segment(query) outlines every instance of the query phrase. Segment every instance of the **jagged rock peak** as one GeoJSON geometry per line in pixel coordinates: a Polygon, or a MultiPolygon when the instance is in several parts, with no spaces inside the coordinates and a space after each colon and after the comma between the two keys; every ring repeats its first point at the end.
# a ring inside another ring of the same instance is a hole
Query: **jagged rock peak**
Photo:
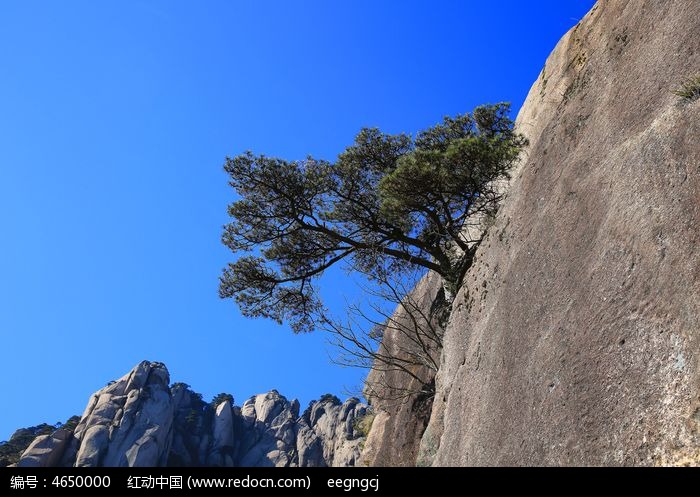
{"type": "Polygon", "coordinates": [[[320,400],[312,402],[300,418],[298,400],[290,401],[275,390],[250,397],[240,408],[227,399],[215,404],[203,402],[202,397],[183,382],[169,386],[171,376],[163,363],[143,361],[120,379],[109,384],[91,396],[87,406],[75,429],[62,429],[37,437],[22,454],[18,466],[272,466],[347,466],[355,464],[359,457],[365,433],[357,428],[369,414],[367,406],[354,397],[342,403],[335,396],[325,395],[320,400]]]}
{"type": "Polygon", "coordinates": [[[169,386],[169,374],[166,367],[162,363],[142,361],[126,375],[92,395],[74,434],[75,466],[159,466],[165,462],[170,444],[174,405],[169,386]]]}

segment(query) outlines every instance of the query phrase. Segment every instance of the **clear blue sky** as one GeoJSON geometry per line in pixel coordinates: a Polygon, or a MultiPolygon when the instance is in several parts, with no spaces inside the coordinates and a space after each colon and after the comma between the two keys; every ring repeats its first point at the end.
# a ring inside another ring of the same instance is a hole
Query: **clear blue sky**
{"type": "MultiPolygon", "coordinates": [[[[62,420],[83,410],[90,394],[144,359],[166,362],[173,381],[186,381],[208,398],[221,391],[231,392],[239,403],[251,395],[274,388],[305,403],[327,391],[342,395],[343,387],[361,384],[363,372],[330,365],[322,334],[297,336],[270,321],[243,319],[232,301],[219,301],[217,290],[219,271],[232,257],[218,242],[232,195],[221,167],[225,156],[249,150],[296,160],[309,154],[331,159],[347,146],[361,126],[378,126],[389,132],[413,132],[481,103],[510,100],[517,111],[556,41],[592,7],[593,0],[520,2],[444,1],[137,1],[110,2],[1,0],[0,5],[0,333],[2,339],[0,441],[18,427],[62,420]]],[[[335,299],[347,283],[338,271],[321,282],[335,299]]]]}

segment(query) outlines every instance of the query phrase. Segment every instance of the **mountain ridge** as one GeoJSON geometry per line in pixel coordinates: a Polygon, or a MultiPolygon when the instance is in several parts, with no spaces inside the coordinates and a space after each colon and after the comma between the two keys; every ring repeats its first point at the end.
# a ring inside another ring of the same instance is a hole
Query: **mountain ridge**
{"type": "Polygon", "coordinates": [[[372,420],[370,410],[355,397],[342,402],[333,395],[323,395],[320,400],[312,401],[302,414],[297,400],[290,401],[275,390],[248,398],[241,406],[237,406],[228,398],[213,405],[202,400],[201,396],[184,383],[169,385],[170,379],[168,370],[163,363],[142,361],[123,377],[109,384],[92,395],[79,421],[71,426],[40,425],[33,430],[18,430],[4,446],[14,442],[18,450],[22,449],[19,439],[34,438],[19,456],[5,457],[5,463],[15,463],[18,467],[69,466],[89,467],[108,466],[114,467],[191,466],[232,467],[276,466],[280,467],[351,466],[357,462],[367,429],[364,425],[372,420]]]}

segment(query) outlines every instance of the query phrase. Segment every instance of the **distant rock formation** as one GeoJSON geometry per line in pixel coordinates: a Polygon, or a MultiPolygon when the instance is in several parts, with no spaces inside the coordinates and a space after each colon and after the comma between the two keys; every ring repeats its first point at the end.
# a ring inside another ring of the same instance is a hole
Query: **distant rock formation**
{"type": "Polygon", "coordinates": [[[353,466],[359,457],[364,435],[357,428],[358,421],[368,414],[368,407],[352,397],[343,403],[333,396],[324,396],[320,401],[313,401],[300,418],[298,400],[289,401],[275,390],[251,397],[239,408],[227,400],[215,406],[207,404],[185,384],[169,385],[169,373],[162,363],[143,361],[123,377],[92,395],[76,429],[61,429],[36,437],[22,455],[17,465],[22,467],[61,466],[94,467],[98,466],[131,467],[158,466],[283,466],[353,466]]]}

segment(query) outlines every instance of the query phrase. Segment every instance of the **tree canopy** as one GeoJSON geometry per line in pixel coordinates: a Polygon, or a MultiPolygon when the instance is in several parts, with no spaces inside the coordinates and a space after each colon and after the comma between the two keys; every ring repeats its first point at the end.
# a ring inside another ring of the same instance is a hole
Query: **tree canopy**
{"type": "Polygon", "coordinates": [[[494,212],[501,197],[497,181],[506,178],[527,140],[514,131],[507,103],[476,107],[472,113],[443,118],[443,122],[421,132],[414,138],[407,134],[388,135],[375,128],[362,129],[351,144],[334,163],[309,156],[305,160],[289,161],[248,152],[227,160],[224,167],[239,198],[227,208],[232,221],[224,227],[222,242],[240,257],[223,270],[219,291],[221,298],[234,298],[244,315],[290,322],[295,332],[312,331],[323,308],[316,286],[316,280],[326,269],[342,261],[371,278],[378,275],[394,274],[416,266],[437,272],[451,288],[456,289],[469,265],[478,239],[471,239],[468,227],[481,221],[482,216],[494,212]]]}

